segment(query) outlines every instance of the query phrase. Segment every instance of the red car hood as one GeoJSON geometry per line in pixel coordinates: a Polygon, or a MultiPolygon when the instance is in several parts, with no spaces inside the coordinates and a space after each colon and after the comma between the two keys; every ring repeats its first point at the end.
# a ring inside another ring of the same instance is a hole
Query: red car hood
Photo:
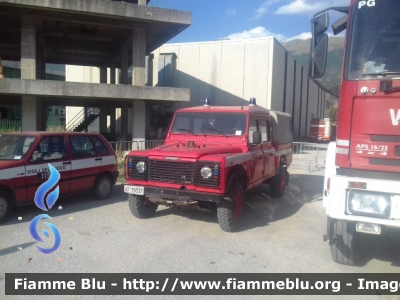
{"type": "Polygon", "coordinates": [[[238,153],[242,153],[242,149],[240,147],[234,146],[223,145],[209,144],[195,143],[194,146],[190,146],[176,143],[177,144],[169,144],[158,147],[153,149],[149,151],[149,156],[174,157],[190,158],[197,159],[205,155],[215,154],[238,153]]]}

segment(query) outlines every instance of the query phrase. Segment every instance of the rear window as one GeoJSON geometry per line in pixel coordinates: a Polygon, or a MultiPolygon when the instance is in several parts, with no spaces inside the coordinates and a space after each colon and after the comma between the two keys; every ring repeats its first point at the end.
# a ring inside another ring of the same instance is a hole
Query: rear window
{"type": "Polygon", "coordinates": [[[95,156],[97,155],[95,148],[89,136],[70,136],[69,139],[71,147],[72,157],[75,158],[81,158],[95,156]]]}
{"type": "Polygon", "coordinates": [[[107,155],[108,153],[108,151],[106,147],[103,143],[98,137],[94,136],[92,138],[101,156],[102,155],[107,155]]]}

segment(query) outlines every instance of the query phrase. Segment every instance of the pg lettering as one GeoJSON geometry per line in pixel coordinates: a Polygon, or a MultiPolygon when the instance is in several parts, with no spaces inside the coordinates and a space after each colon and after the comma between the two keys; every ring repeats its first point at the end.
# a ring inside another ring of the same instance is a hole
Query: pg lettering
{"type": "Polygon", "coordinates": [[[366,1],[360,1],[358,5],[358,9],[359,9],[366,5],[369,7],[371,7],[375,6],[375,0],[370,0],[366,1]]]}

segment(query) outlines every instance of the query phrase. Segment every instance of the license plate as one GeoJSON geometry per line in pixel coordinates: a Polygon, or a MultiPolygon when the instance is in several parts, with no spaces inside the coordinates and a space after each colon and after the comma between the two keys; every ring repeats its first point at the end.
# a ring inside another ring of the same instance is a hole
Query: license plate
{"type": "Polygon", "coordinates": [[[125,185],[124,188],[124,192],[131,194],[140,195],[144,195],[144,187],[139,186],[125,185]]]}

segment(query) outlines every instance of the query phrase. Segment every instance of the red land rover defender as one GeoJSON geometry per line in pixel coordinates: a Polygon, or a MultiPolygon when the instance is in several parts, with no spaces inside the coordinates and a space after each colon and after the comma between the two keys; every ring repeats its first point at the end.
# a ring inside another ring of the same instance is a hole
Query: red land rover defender
{"type": "Polygon", "coordinates": [[[129,206],[132,214],[139,218],[151,217],[155,212],[159,204],[174,207],[194,208],[204,210],[217,210],[219,224],[222,230],[232,232],[239,227],[245,196],[244,191],[262,183],[269,183],[272,197],[281,197],[288,182],[289,176],[287,170],[292,160],[292,141],[291,118],[289,114],[269,110],[256,106],[254,97],[248,107],[232,106],[211,106],[207,98],[204,106],[177,110],[175,114],[164,145],[150,150],[132,151],[126,157],[125,175],[126,183],[124,189],[129,195],[129,206]]]}

